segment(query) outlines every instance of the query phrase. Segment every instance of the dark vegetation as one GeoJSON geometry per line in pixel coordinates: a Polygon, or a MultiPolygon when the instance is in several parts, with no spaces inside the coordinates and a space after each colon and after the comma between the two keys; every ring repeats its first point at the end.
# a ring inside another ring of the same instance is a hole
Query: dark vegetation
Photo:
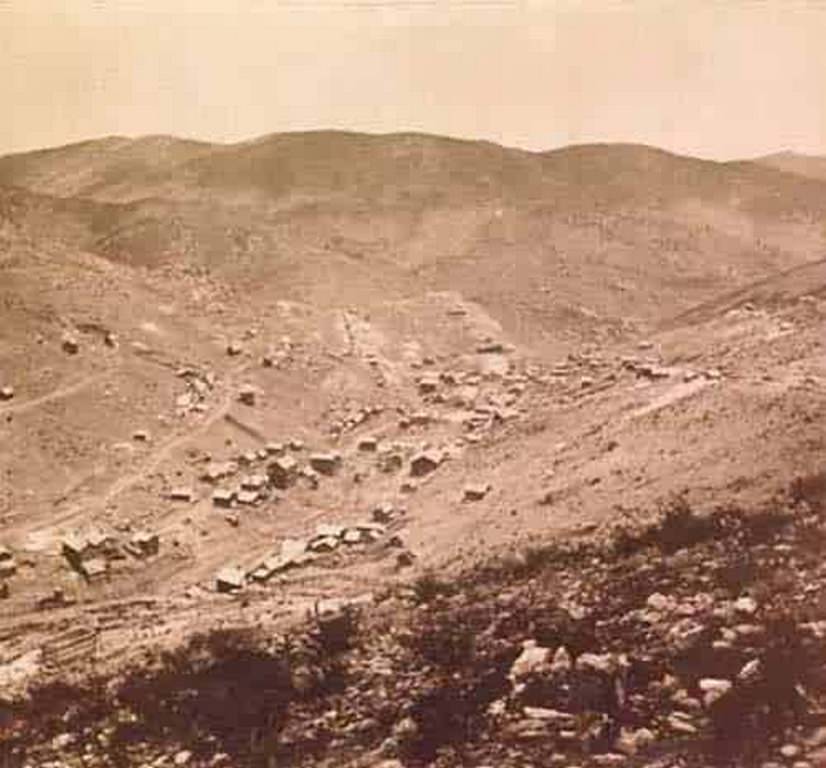
{"type": "Polygon", "coordinates": [[[615,531],[604,541],[568,541],[507,555],[451,581],[427,572],[403,592],[358,617],[352,610],[316,618],[294,635],[274,639],[246,631],[223,631],[195,637],[183,648],[160,656],[114,680],[40,685],[25,702],[6,702],[2,707],[2,753],[10,767],[47,753],[49,743],[59,732],[77,734],[70,752],[106,734],[105,752],[111,765],[138,765],[149,756],[187,748],[203,766],[221,752],[235,765],[367,764],[363,756],[394,757],[409,765],[550,764],[561,754],[580,764],[599,764],[600,755],[616,751],[619,735],[646,727],[653,735],[651,743],[624,756],[627,765],[643,765],[667,756],[689,765],[750,765],[768,758],[778,746],[826,722],[826,651],[821,637],[826,616],[821,562],[826,530],[820,482],[813,478],[795,482],[788,496],[757,512],[723,508],[700,514],[679,498],[649,525],[615,531]],[[508,674],[526,639],[553,650],[563,646],[574,660],[586,652],[612,660],[607,670],[571,669],[528,677],[517,692],[508,674]],[[676,732],[667,725],[677,688],[701,702],[704,677],[735,681],[728,694],[691,712],[694,732],[676,732]],[[525,706],[565,713],[565,724],[533,731],[525,706]],[[669,598],[674,608],[652,615],[647,603],[653,594],[669,598]],[[750,614],[734,616],[732,604],[746,594],[754,601],[750,614]],[[754,674],[741,675],[747,663],[754,674]]]}

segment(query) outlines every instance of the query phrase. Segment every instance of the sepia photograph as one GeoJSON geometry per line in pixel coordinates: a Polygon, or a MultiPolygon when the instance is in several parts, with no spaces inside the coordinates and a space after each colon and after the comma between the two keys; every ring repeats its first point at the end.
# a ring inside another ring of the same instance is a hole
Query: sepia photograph
{"type": "Polygon", "coordinates": [[[0,768],[826,768],[826,1],[792,0],[0,0],[0,768]]]}

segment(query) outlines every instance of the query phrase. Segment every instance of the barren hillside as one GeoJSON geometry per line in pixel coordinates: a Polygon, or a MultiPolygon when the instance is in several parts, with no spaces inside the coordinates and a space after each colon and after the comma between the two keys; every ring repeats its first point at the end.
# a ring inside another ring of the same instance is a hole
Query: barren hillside
{"type": "Polygon", "coordinates": [[[778,169],[783,171],[818,180],[826,180],[826,157],[807,155],[791,152],[782,152],[758,158],[757,162],[762,165],[778,169]]]}
{"type": "MultiPolygon", "coordinates": [[[[817,564],[806,548],[808,532],[821,525],[826,387],[826,180],[766,161],[713,163],[636,145],[582,145],[543,153],[415,134],[379,136],[322,132],[268,136],[233,146],[165,138],[111,138],[0,159],[0,683],[0,749],[11,765],[272,765],[484,765],[741,764],[810,752],[822,693],[815,680],[799,713],[743,713],[749,726],[734,738],[727,701],[742,666],[777,649],[772,629],[790,595],[803,594],[792,628],[810,644],[808,622],[822,623],[817,564]],[[352,601],[360,618],[341,648],[293,628],[318,601],[352,601]],[[524,643],[547,650],[530,680],[510,671],[524,643]],[[274,676],[265,696],[233,664],[274,676]],[[748,621],[768,631],[739,647],[736,632],[748,621]],[[596,694],[622,673],[623,694],[596,694]],[[563,677],[539,680],[553,657],[563,677]],[[675,514],[685,547],[671,547],[675,514]],[[450,711],[448,733],[432,715],[450,711]],[[212,700],[234,680],[223,707],[212,700]]],[[[769,682],[754,676],[769,709],[777,704],[769,682]]]]}

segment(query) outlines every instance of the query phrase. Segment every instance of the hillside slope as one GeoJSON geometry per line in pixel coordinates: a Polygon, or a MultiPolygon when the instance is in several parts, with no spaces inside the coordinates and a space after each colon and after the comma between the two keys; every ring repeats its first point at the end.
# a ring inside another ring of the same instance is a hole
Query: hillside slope
{"type": "Polygon", "coordinates": [[[755,162],[767,167],[775,168],[783,171],[818,180],[826,180],[826,157],[800,154],[792,152],[782,152],[758,158],[755,162]]]}
{"type": "MultiPolygon", "coordinates": [[[[712,163],[635,145],[580,145],[542,154],[424,135],[369,136],[322,132],[269,136],[235,145],[212,145],[169,138],[109,139],[0,159],[0,613],[0,685],[16,702],[0,704],[0,745],[36,761],[85,750],[86,734],[54,741],[72,695],[58,685],[92,658],[109,692],[125,664],[140,668],[147,654],[186,646],[193,633],[253,625],[272,638],[328,598],[384,607],[363,626],[402,623],[426,643],[409,591],[464,578],[460,592],[468,603],[491,558],[504,556],[521,575],[496,574],[481,593],[485,612],[513,611],[515,622],[484,636],[484,654],[498,645],[510,664],[546,617],[555,628],[562,619],[550,597],[523,611],[540,572],[549,583],[579,574],[610,631],[625,625],[619,606],[644,606],[648,593],[622,595],[613,575],[634,570],[634,552],[596,549],[588,568],[559,569],[542,555],[570,537],[611,541],[617,524],[637,530],[667,507],[730,522],[742,511],[780,506],[802,516],[821,510],[826,402],[826,182],[749,162],[712,163]],[[20,705],[31,680],[44,681],[55,710],[20,705]]],[[[263,765],[275,754],[289,764],[332,764],[459,765],[464,757],[435,756],[431,745],[375,752],[418,695],[401,684],[398,705],[364,712],[382,720],[333,749],[326,741],[303,753],[305,719],[288,719],[293,734],[269,733],[256,753],[265,717],[220,747],[239,765],[263,765]]],[[[592,741],[593,722],[654,729],[664,754],[702,759],[712,723],[696,712],[691,740],[675,739],[668,723],[650,713],[583,708],[571,729],[583,742],[544,741],[581,766],[619,764],[621,734],[610,729],[592,741]]],[[[207,727],[127,735],[119,765],[140,765],[190,749],[189,765],[221,764],[214,745],[194,744],[201,735],[234,729],[209,712],[207,727]],[[127,744],[148,738],[134,755],[127,744]]],[[[712,586],[719,601],[739,598],[729,581],[742,550],[717,547],[712,536],[672,560],[701,587],[705,557],[721,561],[712,586]]],[[[551,760],[545,747],[485,748],[458,734],[443,742],[505,765],[551,760]]],[[[369,640],[359,639],[370,692],[383,686],[382,633],[369,640]]],[[[683,674],[693,694],[704,669],[659,645],[658,672],[683,674]]],[[[442,672],[401,656],[394,669],[432,683],[442,672]]],[[[111,724],[113,701],[105,701],[104,713],[84,709],[80,721],[111,724]]],[[[597,632],[578,650],[621,651],[597,632]]],[[[336,707],[364,701],[345,690],[335,692],[336,707]]],[[[504,723],[518,722],[523,702],[516,695],[504,723]]],[[[645,647],[647,630],[636,626],[626,641],[645,647]]],[[[715,614],[700,596],[703,620],[717,628],[715,614]]],[[[501,685],[506,669],[482,664],[501,685]]],[[[633,683],[646,702],[660,693],[633,683]]],[[[760,754],[775,754],[777,744],[760,741],[760,754]]],[[[463,668],[461,679],[477,686],[476,672],[463,668]]],[[[384,650],[397,655],[405,641],[397,638],[384,650]]],[[[717,641],[701,626],[704,650],[717,641]]],[[[487,719],[479,734],[500,733],[487,719]]]]}
{"type": "MultiPolygon", "coordinates": [[[[132,140],[114,138],[0,159],[0,184],[66,200],[83,200],[84,213],[71,226],[74,245],[112,261],[138,267],[180,269],[207,274],[245,291],[256,302],[268,302],[273,295],[318,305],[368,304],[373,296],[413,297],[423,291],[465,287],[515,334],[531,344],[559,348],[567,336],[578,340],[584,326],[612,339],[625,327],[646,326],[713,296],[719,285],[744,285],[780,270],[823,257],[826,183],[794,176],[752,163],[712,163],[635,145],[578,146],[546,153],[531,153],[490,144],[411,134],[376,136],[329,132],[269,136],[235,145],[209,145],[160,137],[132,140]]],[[[37,237],[65,239],[69,233],[17,206],[5,226],[37,228],[37,237]]]]}

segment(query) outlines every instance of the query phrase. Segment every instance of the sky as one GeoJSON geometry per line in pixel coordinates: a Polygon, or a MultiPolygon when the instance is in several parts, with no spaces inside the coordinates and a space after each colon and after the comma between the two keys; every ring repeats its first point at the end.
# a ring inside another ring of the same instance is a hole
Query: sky
{"type": "Polygon", "coordinates": [[[826,1],[646,0],[228,0],[0,0],[0,154],[68,143],[106,135],[170,134],[227,143],[274,132],[331,128],[375,132],[416,131],[487,140],[540,151],[572,143],[613,141],[645,143],[681,153],[717,159],[749,157],[784,150],[826,155],[826,1]]]}

